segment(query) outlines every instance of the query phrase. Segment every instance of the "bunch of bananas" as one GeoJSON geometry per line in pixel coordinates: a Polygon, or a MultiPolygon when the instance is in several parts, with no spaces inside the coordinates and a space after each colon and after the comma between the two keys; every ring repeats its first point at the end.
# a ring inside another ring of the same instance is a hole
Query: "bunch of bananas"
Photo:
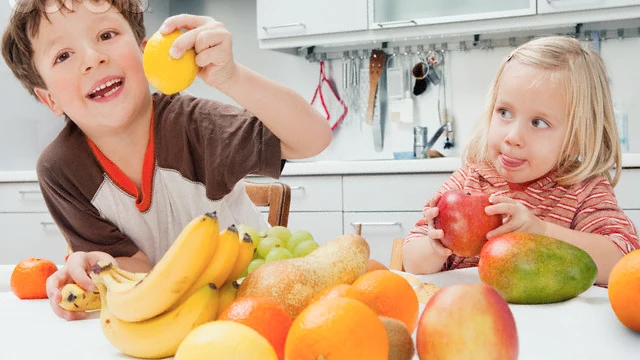
{"type": "Polygon", "coordinates": [[[127,355],[143,358],[159,358],[173,356],[180,343],[193,328],[204,323],[215,320],[222,309],[235,299],[238,286],[236,280],[247,267],[253,256],[254,246],[249,234],[240,237],[234,224],[221,232],[216,214],[208,213],[195,218],[185,227],[167,252],[148,274],[130,273],[110,263],[99,262],[90,269],[90,274],[99,292],[101,325],[103,332],[111,344],[127,355]]]}

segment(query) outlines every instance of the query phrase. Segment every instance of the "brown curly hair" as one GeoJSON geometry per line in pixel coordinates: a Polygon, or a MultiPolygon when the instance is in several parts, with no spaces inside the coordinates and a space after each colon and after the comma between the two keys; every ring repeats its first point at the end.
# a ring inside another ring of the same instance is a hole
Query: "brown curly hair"
{"type": "MultiPolygon", "coordinates": [[[[72,11],[73,3],[80,3],[85,0],[17,0],[16,4],[2,39],[2,54],[5,61],[15,76],[21,83],[35,98],[39,100],[34,91],[34,87],[47,88],[36,68],[33,57],[32,39],[37,36],[42,19],[49,21],[48,14],[63,9],[67,11],[72,11]]],[[[92,7],[98,8],[98,4],[105,3],[102,5],[114,6],[124,17],[132,29],[138,43],[142,44],[146,36],[143,15],[144,8],[141,0],[88,0],[92,7]]],[[[99,8],[105,10],[104,6],[100,5],[99,8]]]]}

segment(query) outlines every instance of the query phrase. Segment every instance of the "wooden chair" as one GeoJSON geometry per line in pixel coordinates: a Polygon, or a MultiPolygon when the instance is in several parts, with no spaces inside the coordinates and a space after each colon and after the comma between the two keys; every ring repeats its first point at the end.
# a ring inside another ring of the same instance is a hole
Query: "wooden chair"
{"type": "Polygon", "coordinates": [[[393,270],[404,271],[402,254],[402,250],[404,238],[395,238],[392,245],[392,250],[389,269],[393,270]]]}
{"type": "Polygon", "coordinates": [[[291,191],[288,185],[280,182],[264,183],[254,183],[245,181],[246,191],[249,197],[256,206],[266,206],[269,208],[268,215],[268,223],[272,226],[287,226],[289,214],[291,197],[291,191]]]}

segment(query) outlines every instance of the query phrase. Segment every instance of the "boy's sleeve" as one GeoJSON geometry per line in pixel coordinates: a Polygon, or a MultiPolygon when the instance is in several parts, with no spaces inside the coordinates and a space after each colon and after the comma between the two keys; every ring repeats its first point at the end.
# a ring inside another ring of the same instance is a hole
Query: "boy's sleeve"
{"type": "Polygon", "coordinates": [[[620,250],[624,254],[636,249],[640,248],[638,241],[637,231],[634,225],[618,205],[613,189],[609,183],[602,177],[591,189],[585,196],[576,212],[572,228],[579,231],[603,235],[609,238],[620,250]]]}
{"type": "Polygon", "coordinates": [[[38,164],[38,180],[47,207],[53,219],[63,234],[67,242],[73,251],[99,251],[107,253],[114,257],[131,256],[138,252],[138,247],[112,223],[101,217],[97,209],[91,205],[89,199],[84,198],[79,190],[70,181],[61,181],[47,168],[38,164]]]}

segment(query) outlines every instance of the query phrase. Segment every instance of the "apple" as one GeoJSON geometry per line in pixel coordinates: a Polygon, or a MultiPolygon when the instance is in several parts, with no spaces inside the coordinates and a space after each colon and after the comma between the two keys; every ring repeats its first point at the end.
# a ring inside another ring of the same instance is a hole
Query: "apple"
{"type": "Polygon", "coordinates": [[[507,303],[496,290],[484,284],[458,284],[444,287],[437,291],[433,297],[427,302],[418,322],[416,333],[416,349],[420,360],[433,359],[472,359],[476,360],[493,359],[510,360],[517,359],[519,348],[516,324],[512,313],[507,303]]]}
{"type": "Polygon", "coordinates": [[[435,229],[442,229],[444,233],[441,241],[443,245],[451,250],[454,254],[465,257],[471,257],[479,255],[482,248],[487,241],[486,234],[502,224],[502,215],[486,215],[485,207],[491,205],[488,194],[463,190],[447,190],[439,199],[436,205],[440,212],[434,219],[435,229]]]}

